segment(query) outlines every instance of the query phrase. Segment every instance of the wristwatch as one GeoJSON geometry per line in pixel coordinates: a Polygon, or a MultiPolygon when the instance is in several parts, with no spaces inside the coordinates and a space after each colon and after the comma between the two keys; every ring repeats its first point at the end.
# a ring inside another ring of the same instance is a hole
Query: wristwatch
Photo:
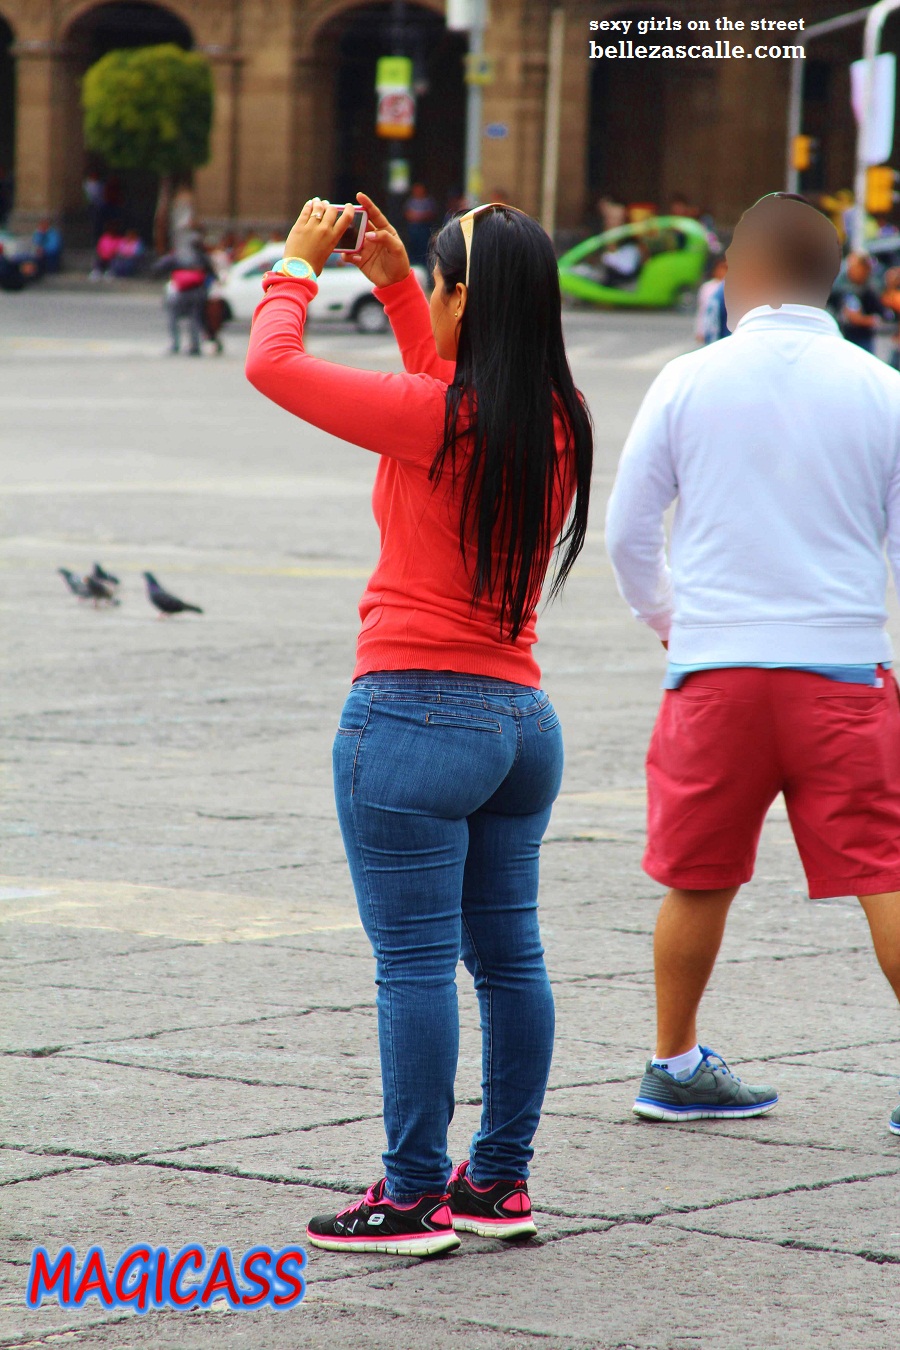
{"type": "Polygon", "coordinates": [[[277,261],[269,270],[274,273],[298,279],[317,280],[317,274],[315,270],[306,260],[296,257],[286,257],[277,261]]]}

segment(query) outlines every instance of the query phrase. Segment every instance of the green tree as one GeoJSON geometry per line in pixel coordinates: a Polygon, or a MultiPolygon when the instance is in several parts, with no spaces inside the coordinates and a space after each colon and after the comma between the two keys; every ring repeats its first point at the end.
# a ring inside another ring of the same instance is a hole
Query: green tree
{"type": "Polygon", "coordinates": [[[85,143],[115,169],[146,169],[160,176],[154,234],[158,249],[166,246],[168,208],[175,178],[189,178],[193,169],[208,162],[213,102],[212,72],[206,58],[171,44],[110,51],[85,72],[82,87],[85,143]]]}

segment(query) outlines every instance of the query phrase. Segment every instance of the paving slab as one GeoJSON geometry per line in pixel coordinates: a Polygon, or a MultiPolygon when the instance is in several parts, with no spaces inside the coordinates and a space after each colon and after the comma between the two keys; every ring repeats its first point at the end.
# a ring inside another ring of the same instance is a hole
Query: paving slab
{"type": "MultiPolygon", "coordinates": [[[[0,1150],[0,1187],[12,1185],[20,1182],[35,1180],[58,1173],[79,1169],[93,1165],[89,1160],[66,1157],[53,1157],[4,1146],[0,1150]]],[[[11,1203],[12,1191],[5,1191],[7,1202],[11,1203]]]]}
{"type": "MultiPolygon", "coordinates": [[[[360,1350],[360,1314],[356,1308],[304,1304],[284,1312],[233,1313],[217,1303],[214,1310],[181,1314],[160,1310],[140,1318],[128,1315],[93,1321],[90,1314],[74,1323],[61,1321],[58,1328],[39,1337],[7,1340],[0,1335],[0,1346],[20,1350],[45,1350],[57,1346],[82,1346],[97,1350],[137,1350],[144,1346],[156,1350],[201,1350],[213,1344],[226,1350],[301,1350],[328,1345],[329,1350],[360,1350]]],[[[401,1316],[382,1309],[377,1318],[367,1317],[363,1333],[366,1350],[396,1350],[397,1346],[430,1345],[432,1337],[453,1335],[453,1329],[437,1323],[428,1311],[401,1316]]],[[[586,1343],[518,1331],[506,1334],[492,1327],[467,1326],[464,1333],[466,1350],[586,1350],[586,1343]]]]}
{"type": "Polygon", "coordinates": [[[35,1060],[8,1057],[3,1063],[5,1101],[3,1125],[5,1141],[28,1149],[42,1148],[104,1158],[136,1155],[161,1149],[195,1145],[211,1139],[248,1135],[380,1114],[380,1097],[357,1089],[350,1109],[345,1094],[332,1092],[325,1087],[309,1090],[292,1085],[277,1087],[213,1078],[206,1078],[92,1060],[54,1057],[35,1060]]]}
{"type": "Polygon", "coordinates": [[[802,1344],[829,1350],[892,1350],[900,1328],[896,1268],[838,1254],[800,1252],[762,1243],[725,1241],[720,1237],[675,1232],[671,1226],[623,1224],[598,1234],[577,1234],[545,1246],[499,1251],[486,1257],[483,1277],[473,1280],[471,1263],[450,1257],[436,1274],[420,1267],[398,1271],[388,1291],[380,1290],[375,1276],[321,1288],[310,1286],[310,1303],[367,1308],[370,1318],[386,1310],[404,1315],[424,1302],[463,1339],[469,1325],[489,1323],[502,1332],[558,1334],[558,1307],[564,1302],[568,1344],[597,1350],[759,1350],[761,1344],[787,1350],[802,1344]]]}
{"type": "Polygon", "coordinates": [[[0,967],[0,994],[7,989],[11,999],[26,989],[46,991],[48,997],[96,993],[102,998],[121,994],[129,998],[150,998],[155,1006],[167,1007],[172,1013],[195,1002],[229,1020],[258,1013],[259,987],[264,978],[269,989],[272,1008],[297,1013],[316,1007],[346,1006],[348,1001],[365,999],[374,985],[374,962],[368,954],[342,953],[339,962],[327,963],[303,949],[258,948],[248,943],[238,951],[232,944],[224,945],[215,972],[199,955],[196,943],[108,958],[93,954],[89,971],[59,962],[0,967]]]}
{"type": "MultiPolygon", "coordinates": [[[[687,1212],[741,1199],[790,1191],[796,1187],[829,1186],[859,1175],[890,1174],[900,1179],[900,1149],[869,1150],[845,1148],[822,1149],[796,1139],[779,1148],[766,1119],[727,1123],[742,1129],[668,1128],[637,1122],[630,1111],[630,1100],[605,1088],[602,1108],[592,1115],[557,1111],[552,1107],[545,1113],[537,1136],[530,1188],[538,1214],[567,1220],[610,1222],[630,1218],[650,1218],[670,1211],[687,1212]],[[576,1190],[571,1186],[573,1170],[580,1180],[576,1190]]],[[[324,1127],[251,1139],[224,1140],[172,1153],[155,1153],[152,1158],[184,1169],[210,1167],[269,1176],[310,1179],[349,1194],[361,1194],[380,1172],[384,1137],[379,1118],[346,1123],[339,1129],[324,1127]]],[[[449,1148],[456,1162],[465,1156],[480,1113],[476,1106],[458,1106],[450,1131],[449,1148]]]]}
{"type": "Polygon", "coordinates": [[[900,1220],[897,1202],[898,1174],[894,1172],[886,1176],[860,1179],[849,1183],[809,1188],[799,1187],[792,1193],[775,1198],[749,1199],[737,1205],[725,1204],[705,1212],[663,1221],[687,1231],[709,1233],[744,1241],[770,1242],[801,1250],[841,1252],[894,1267],[900,1285],[900,1220]]]}

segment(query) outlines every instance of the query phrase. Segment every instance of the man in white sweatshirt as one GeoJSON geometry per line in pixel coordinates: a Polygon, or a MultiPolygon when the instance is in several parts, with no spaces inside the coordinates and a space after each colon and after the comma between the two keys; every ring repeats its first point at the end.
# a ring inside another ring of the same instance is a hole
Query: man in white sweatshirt
{"type": "MultiPolygon", "coordinates": [[[[669,649],[665,693],[648,754],[648,841],[643,867],[668,890],[655,929],[658,1046],[640,1086],[634,1112],[654,1120],[761,1115],[778,1102],[774,1088],[743,1085],[720,1057],[698,1043],[696,1013],[717,956],[731,900],[752,874],[764,814],[782,791],[812,898],[856,894],[867,916],[880,966],[900,998],[900,700],[885,623],[886,558],[900,590],[900,375],[844,338],[824,308],[841,259],[832,223],[797,197],[772,193],[744,214],[727,255],[726,302],[732,337],[670,362],[647,393],[625,446],[608,510],[607,545],[622,595],[669,649]],[[662,517],[675,501],[669,565],[662,517]]],[[[900,1106],[889,1124],[900,1135],[900,1106]]]]}

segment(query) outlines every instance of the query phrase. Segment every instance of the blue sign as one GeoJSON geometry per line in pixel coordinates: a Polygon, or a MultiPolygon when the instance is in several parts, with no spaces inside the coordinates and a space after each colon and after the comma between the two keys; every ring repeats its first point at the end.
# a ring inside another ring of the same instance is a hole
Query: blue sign
{"type": "Polygon", "coordinates": [[[508,138],[509,130],[508,125],[504,123],[497,122],[486,125],[484,133],[488,139],[497,140],[508,138]]]}

